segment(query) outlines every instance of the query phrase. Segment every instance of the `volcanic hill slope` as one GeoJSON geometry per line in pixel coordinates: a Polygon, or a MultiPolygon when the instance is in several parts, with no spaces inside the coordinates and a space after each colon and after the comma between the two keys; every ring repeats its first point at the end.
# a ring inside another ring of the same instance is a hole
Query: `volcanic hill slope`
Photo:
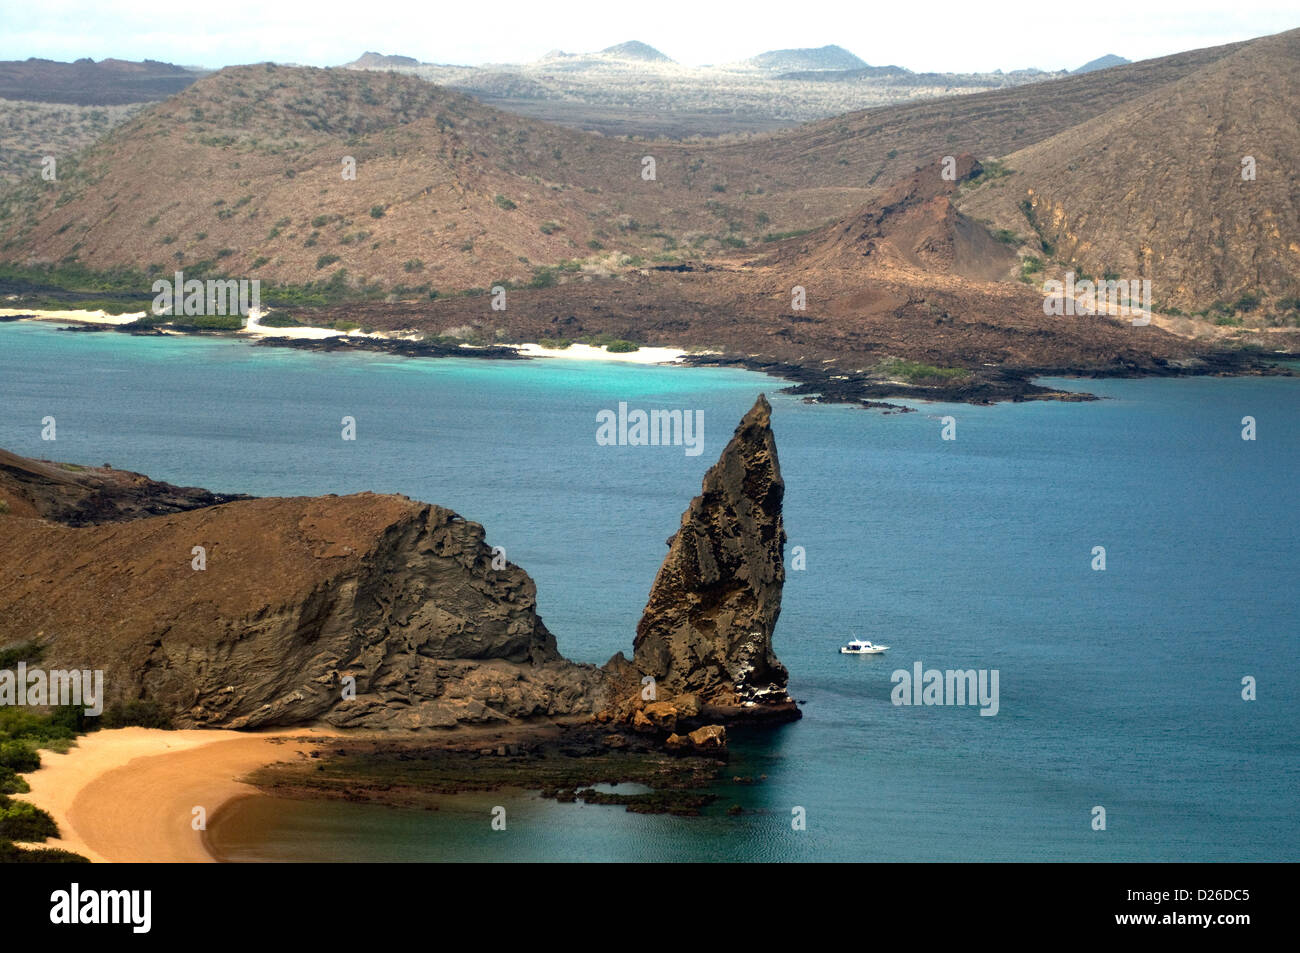
{"type": "Polygon", "coordinates": [[[88,58],[69,63],[36,58],[21,61],[0,61],[0,99],[96,106],[119,105],[162,100],[184,89],[197,79],[198,73],[180,66],[151,60],[135,62],[109,58],[96,62],[88,58]]]}
{"type": "Polygon", "coordinates": [[[191,510],[247,498],[239,494],[216,494],[200,488],[182,487],[151,480],[142,474],[105,467],[92,467],[33,460],[0,450],[0,499],[5,502],[4,512],[15,516],[39,518],[77,527],[191,510]]]}
{"type": "MultiPolygon", "coordinates": [[[[29,184],[0,196],[0,258],[23,266],[72,262],[96,270],[127,267],[154,275],[219,273],[323,288],[341,303],[298,318],[318,324],[347,319],[370,327],[487,343],[602,336],[721,352],[710,358],[772,368],[827,396],[842,390],[857,398],[900,393],[977,401],[1036,394],[1025,379],[1044,372],[1133,373],[1215,372],[1250,365],[1250,355],[1219,357],[1225,333],[1210,321],[1158,320],[1144,329],[1101,317],[1045,317],[1037,285],[1072,265],[1097,277],[1153,278],[1156,303],[1187,310],[1259,294],[1269,315],[1295,304],[1298,192],[1279,172],[1297,137],[1296,31],[1272,37],[1086,73],[1024,87],[860,112],[741,142],[685,143],[612,140],[513,116],[407,75],[257,66],[224,69],[140,115],[63,169],[58,183],[29,184]],[[1230,179],[1246,147],[1261,162],[1258,182],[1230,179]],[[945,157],[963,157],[956,182],[935,177],[945,157]],[[505,311],[480,292],[499,284],[510,289],[505,311]],[[1161,116],[1161,133],[1135,134],[1148,116],[1161,116]],[[806,311],[791,308],[796,285],[807,291],[806,311]],[[342,177],[346,157],[356,159],[356,180],[342,177]],[[1263,95],[1263,76],[1287,74],[1263,95]]],[[[1270,350],[1297,346],[1275,334],[1270,350]]]]}
{"type": "Polygon", "coordinates": [[[962,209],[1036,241],[1035,231],[1053,247],[1058,260],[1088,275],[1152,279],[1154,305],[1191,311],[1257,294],[1267,308],[1300,295],[1300,192],[1295,159],[1300,149],[1300,30],[1256,40],[1184,77],[1006,156],[1005,165],[1015,171],[974,191],[961,202],[962,209]],[[1244,158],[1254,158],[1254,180],[1242,179],[1244,158]]]}
{"type": "Polygon", "coordinates": [[[606,334],[652,343],[721,351],[691,358],[702,363],[737,361],[804,382],[808,392],[857,399],[907,395],[975,401],[1061,395],[1027,383],[1030,370],[1065,367],[1092,373],[1169,373],[1178,368],[1210,370],[1190,343],[1155,326],[1135,328],[1127,321],[1082,316],[1050,317],[1043,313],[1041,293],[1024,283],[988,279],[1009,276],[1020,260],[982,224],[959,212],[953,202],[967,179],[982,170],[970,155],[955,156],[956,181],[943,178],[941,161],[921,169],[848,218],[801,235],[724,258],[657,266],[619,281],[572,285],[512,291],[505,312],[488,313],[485,298],[456,297],[421,305],[356,306],[326,311],[325,316],[361,315],[378,328],[478,326],[514,341],[606,334]],[[794,287],[804,288],[805,309],[793,309],[794,287]]]}
{"type": "MultiPolygon", "coordinates": [[[[784,691],[785,672],[770,648],[783,580],[780,483],[767,403],[761,395],[709,474],[678,535],[722,557],[702,576],[678,576],[684,558],[680,545],[669,552],[639,630],[656,635],[652,653],[638,636],[635,666],[655,654],[642,671],[618,657],[606,671],[566,661],[536,610],[536,585],[519,566],[496,564],[482,527],[448,510],[391,494],[226,500],[145,480],[3,455],[0,490],[7,497],[0,516],[0,649],[24,646],[45,670],[103,669],[108,705],[140,701],[156,704],[177,726],[245,728],[323,722],[340,727],[413,729],[592,714],[612,704],[620,707],[628,724],[644,706],[640,677],[653,671],[688,697],[637,730],[668,732],[736,717],[799,717],[784,691]],[[63,526],[68,494],[87,487],[99,490],[101,520],[95,525],[63,526]],[[156,517],[138,503],[152,492],[159,496],[156,517]],[[670,576],[681,580],[670,600],[660,592],[670,576]],[[688,620],[678,616],[677,597],[695,606],[688,620]],[[669,673],[658,669],[660,655],[677,659],[669,673]],[[720,605],[715,593],[734,590],[720,605]]],[[[712,730],[699,744],[717,748],[726,734],[712,730]]]]}
{"type": "Polygon", "coordinates": [[[286,283],[327,279],[336,272],[387,287],[430,284],[444,293],[507,279],[528,280],[536,267],[571,259],[599,259],[604,249],[638,255],[715,252],[765,235],[815,227],[868,202],[895,181],[949,154],[999,155],[1023,148],[1200,69],[1237,48],[1219,47],[1027,87],[860,112],[745,142],[692,144],[609,140],[511,116],[410,76],[261,65],[223,69],[124,125],[75,162],[64,161],[59,183],[35,183],[0,202],[0,257],[15,262],[59,262],[71,257],[91,268],[171,269],[187,264],[286,283]],[[357,159],[356,181],[342,179],[344,156],[357,159]],[[656,158],[655,180],[641,177],[645,155],[656,158]]]}

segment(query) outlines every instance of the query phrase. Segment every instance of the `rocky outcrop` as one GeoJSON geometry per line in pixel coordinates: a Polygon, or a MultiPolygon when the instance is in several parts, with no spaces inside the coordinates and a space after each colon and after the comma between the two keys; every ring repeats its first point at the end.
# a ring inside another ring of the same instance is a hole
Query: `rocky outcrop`
{"type": "Polygon", "coordinates": [[[157,701],[178,726],[255,727],[321,721],[345,727],[438,727],[590,711],[589,693],[600,677],[596,669],[563,661],[536,610],[534,582],[520,567],[494,560],[481,526],[440,507],[369,493],[343,497],[258,499],[108,526],[71,528],[7,517],[0,547],[5,612],[0,617],[0,646],[34,638],[44,649],[41,667],[103,669],[108,702],[157,701]],[[196,568],[195,546],[203,548],[203,568],[196,568]]]}
{"type": "Polygon", "coordinates": [[[704,480],[703,493],[690,504],[652,588],[630,662],[620,654],[602,669],[566,661],[537,612],[535,584],[523,569],[493,555],[482,527],[444,508],[389,494],[235,500],[154,482],[137,475],[0,456],[0,486],[14,502],[0,510],[0,649],[25,645],[47,670],[103,670],[107,705],[152,701],[179,727],[261,727],[321,722],[345,728],[440,728],[545,717],[592,716],[612,731],[699,752],[725,753],[727,721],[799,716],[785,689],[787,674],[771,648],[784,579],[781,480],[767,401],[761,396],[704,480]]]}
{"type": "Polygon", "coordinates": [[[761,394],[703,480],[702,493],[690,502],[654,582],[636,635],[631,665],[618,656],[607,667],[623,694],[613,702],[616,709],[630,701],[636,709],[646,692],[639,683],[646,675],[654,680],[653,693],[657,700],[685,696],[699,700],[704,718],[727,719],[750,717],[798,718],[798,710],[786,692],[788,673],[773,651],[772,636],[779,614],[784,578],[782,508],[784,489],[770,420],[772,407],[761,394]]]}
{"type": "Polygon", "coordinates": [[[39,517],[72,526],[84,526],[192,510],[250,497],[239,494],[217,494],[200,488],[180,487],[150,479],[142,474],[114,469],[108,466],[94,467],[55,463],[21,457],[0,449],[0,499],[4,504],[3,510],[14,515],[39,517]]]}

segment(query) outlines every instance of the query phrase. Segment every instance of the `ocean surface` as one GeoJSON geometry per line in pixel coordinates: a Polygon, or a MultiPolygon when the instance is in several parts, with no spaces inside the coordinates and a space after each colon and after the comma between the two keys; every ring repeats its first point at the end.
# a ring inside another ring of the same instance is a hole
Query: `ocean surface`
{"type": "Polygon", "coordinates": [[[787,568],[793,546],[805,547],[806,569],[789,571],[775,644],[804,712],[803,721],[737,741],[716,804],[698,819],[632,815],[619,807],[554,804],[523,791],[449,798],[438,811],[412,812],[365,805],[252,798],[235,805],[210,834],[224,856],[242,860],[1300,860],[1300,700],[1297,476],[1300,472],[1300,378],[1051,382],[1105,397],[1101,402],[920,406],[906,416],[804,402],[776,393],[782,382],[750,372],[562,361],[498,362],[303,353],[232,340],[65,332],[50,324],[0,323],[0,446],[24,455],[136,470],[169,482],[263,495],[392,491],[450,507],[476,522],[537,580],[541,613],[566,656],[598,664],[631,647],[636,622],[680,515],[756,393],[768,393],[786,489],[787,568]],[[704,451],[696,457],[677,447],[597,446],[596,414],[623,401],[631,408],[703,410],[704,451]],[[998,671],[999,712],[981,717],[978,706],[893,705],[891,673],[923,667],[998,671]],[[837,647],[856,635],[892,646],[884,657],[840,656],[837,647]],[[507,830],[491,831],[490,809],[507,807],[507,830]],[[356,418],[357,440],[339,439],[344,415],[356,418]],[[57,441],[40,439],[45,416],[56,417],[57,441]],[[941,440],[944,414],[956,418],[956,440],[941,440]],[[1245,415],[1256,418],[1257,440],[1240,438],[1245,415]],[[1257,679],[1257,700],[1242,700],[1244,677],[1257,679]],[[761,784],[733,785],[731,775],[763,775],[761,784]],[[1106,570],[1093,570],[1095,546],[1105,546],[1106,570]],[[1093,830],[1094,808],[1105,808],[1106,830],[1093,830]]]}

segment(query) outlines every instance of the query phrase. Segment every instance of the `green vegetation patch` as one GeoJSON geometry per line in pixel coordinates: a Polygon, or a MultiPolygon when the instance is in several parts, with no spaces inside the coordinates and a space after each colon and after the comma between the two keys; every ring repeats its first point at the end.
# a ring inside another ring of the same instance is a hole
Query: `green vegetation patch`
{"type": "Polygon", "coordinates": [[[60,849],[47,848],[33,849],[21,849],[8,841],[0,840],[0,863],[91,863],[88,859],[80,855],[60,849]]]}
{"type": "Polygon", "coordinates": [[[577,339],[578,343],[582,343],[594,347],[604,347],[609,353],[631,353],[640,349],[639,344],[607,334],[586,335],[577,339]]]}
{"type": "Polygon", "coordinates": [[[1011,175],[1014,171],[998,160],[991,159],[981,162],[981,172],[971,178],[968,183],[971,187],[1011,175]]]}
{"type": "Polygon", "coordinates": [[[49,814],[26,802],[16,801],[5,795],[0,795],[0,845],[6,841],[43,842],[48,838],[58,836],[58,828],[49,814]]]}
{"type": "MultiPolygon", "coordinates": [[[[0,649],[0,669],[10,669],[20,662],[26,662],[30,664],[39,660],[45,649],[36,643],[28,641],[0,649]]],[[[0,720],[0,737],[2,737],[3,727],[3,721],[0,720]]],[[[5,709],[0,709],[1,713],[5,709]]],[[[0,719],[4,716],[0,714],[0,719]]]]}
{"type": "Polygon", "coordinates": [[[971,372],[965,368],[951,367],[945,368],[902,359],[894,359],[883,363],[879,366],[880,372],[892,378],[907,380],[910,383],[942,382],[946,383],[970,377],[971,372]]]}

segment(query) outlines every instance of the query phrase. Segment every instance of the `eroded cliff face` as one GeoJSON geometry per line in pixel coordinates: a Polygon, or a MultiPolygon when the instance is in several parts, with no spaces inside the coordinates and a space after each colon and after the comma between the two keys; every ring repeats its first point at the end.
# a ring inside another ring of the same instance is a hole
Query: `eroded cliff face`
{"type": "Polygon", "coordinates": [[[348,727],[432,727],[588,711],[596,670],[564,661],[536,611],[534,582],[515,564],[494,570],[482,527],[448,510],[399,497],[362,494],[344,497],[260,499],[230,503],[175,515],[77,529],[7,517],[0,548],[5,611],[0,619],[0,645],[33,640],[45,647],[41,667],[103,669],[108,702],[147,699],[157,701],[180,727],[256,727],[317,721],[348,727]],[[195,569],[194,546],[203,546],[205,568],[195,569]]]}
{"type": "Polygon", "coordinates": [[[0,459],[0,486],[15,502],[0,513],[0,648],[36,644],[42,670],[103,670],[107,705],[144,700],[156,703],[178,727],[261,727],[321,722],[340,727],[417,729],[546,717],[593,715],[613,728],[655,736],[669,748],[725,749],[725,722],[756,717],[798,718],[785,689],[787,674],[771,648],[783,583],[782,483],[766,400],[760,395],[691,502],[654,582],[629,663],[621,654],[601,669],[564,660],[537,612],[535,583],[519,566],[494,560],[482,527],[443,508],[392,495],[237,499],[155,483],[137,474],[82,470],[9,456],[0,459]],[[657,683],[652,698],[644,692],[646,675],[657,683]]]}
{"type": "MultiPolygon", "coordinates": [[[[690,502],[654,582],[634,641],[633,669],[654,679],[656,697],[698,696],[706,712],[720,718],[780,713],[784,717],[799,717],[785,689],[789,675],[772,648],[772,636],[779,614],[784,580],[782,507],[784,487],[771,426],[771,407],[762,394],[740,423],[717,463],[704,476],[701,494],[690,502]]],[[[611,663],[611,671],[624,670],[617,659],[611,663]]]]}
{"type": "Polygon", "coordinates": [[[64,464],[25,458],[0,449],[0,499],[4,504],[3,510],[12,515],[38,517],[71,526],[84,526],[198,509],[248,497],[238,494],[217,494],[200,488],[180,487],[152,480],[139,473],[103,467],[64,464]]]}

